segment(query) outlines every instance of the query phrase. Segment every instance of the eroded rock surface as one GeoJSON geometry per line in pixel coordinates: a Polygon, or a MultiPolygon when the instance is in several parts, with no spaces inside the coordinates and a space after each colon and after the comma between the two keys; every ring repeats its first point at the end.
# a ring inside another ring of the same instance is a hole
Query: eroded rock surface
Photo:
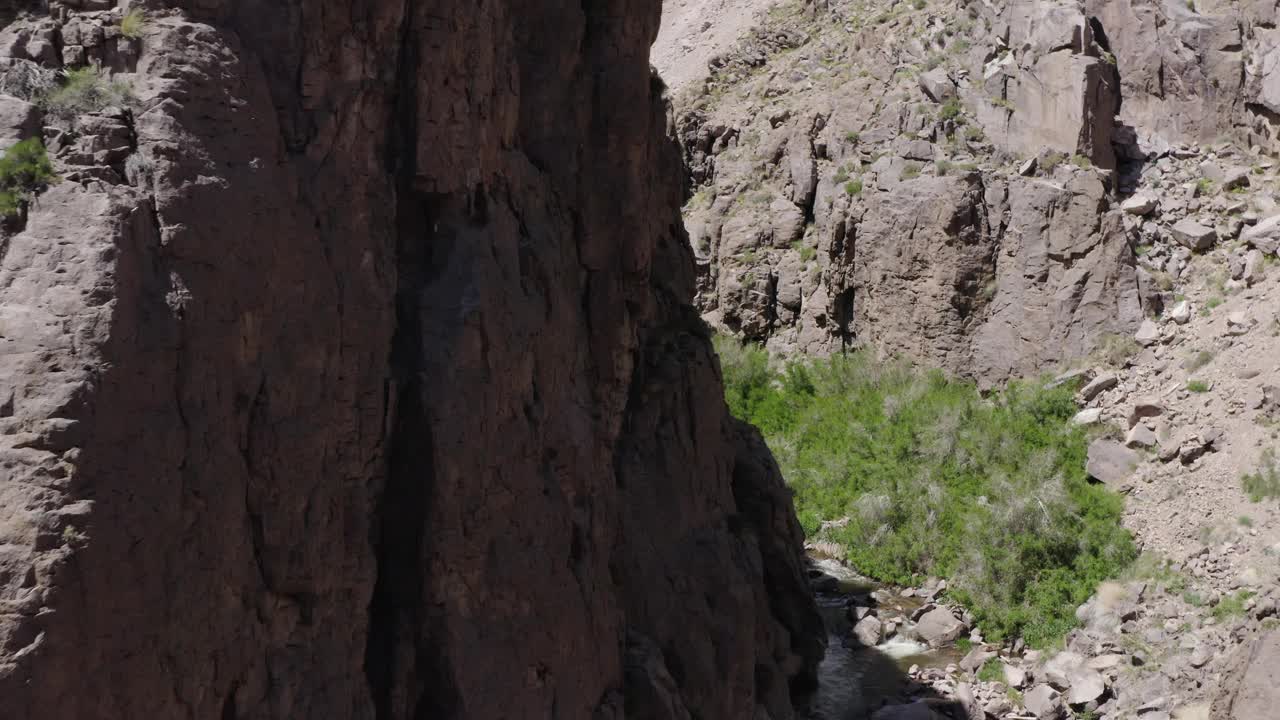
{"type": "Polygon", "coordinates": [[[757,437],[728,418],[706,330],[690,306],[694,271],[680,221],[679,159],[647,50],[658,28],[657,2],[597,6],[343,1],[153,3],[140,40],[120,39],[120,9],[65,3],[4,30],[10,62],[100,64],[132,87],[136,103],[81,113],[70,128],[45,132],[61,180],[0,245],[0,680],[4,718],[706,718],[791,718],[789,685],[805,679],[821,652],[822,633],[800,565],[800,531],[775,466],[757,437]]]}

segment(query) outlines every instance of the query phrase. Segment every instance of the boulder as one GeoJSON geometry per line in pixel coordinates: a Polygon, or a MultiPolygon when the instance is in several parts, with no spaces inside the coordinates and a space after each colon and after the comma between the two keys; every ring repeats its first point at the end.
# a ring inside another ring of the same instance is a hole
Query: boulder
{"type": "Polygon", "coordinates": [[[1121,202],[1121,209],[1128,214],[1138,216],[1144,216],[1149,214],[1156,209],[1157,203],[1155,199],[1146,195],[1135,195],[1121,202]]]}
{"type": "Polygon", "coordinates": [[[1103,410],[1099,408],[1090,408],[1079,411],[1071,420],[1072,425],[1082,426],[1094,424],[1100,422],[1103,410]]]}
{"type": "Polygon", "coordinates": [[[921,89],[929,99],[937,103],[945,102],[956,97],[956,85],[947,74],[944,68],[937,67],[919,75],[918,80],[921,89]]]}
{"type": "Polygon", "coordinates": [[[1081,705],[1098,700],[1106,692],[1106,686],[1103,676],[1098,672],[1083,666],[1072,673],[1068,676],[1069,689],[1067,693],[1067,703],[1074,706],[1081,705]]]}
{"type": "Polygon", "coordinates": [[[1092,400],[1101,393],[1116,386],[1119,381],[1118,377],[1113,373],[1102,373],[1097,376],[1080,390],[1080,396],[1084,402],[1088,402],[1092,400]]]}
{"type": "Polygon", "coordinates": [[[962,669],[970,673],[975,673],[987,663],[991,659],[997,656],[997,653],[987,650],[981,646],[977,646],[970,650],[961,660],[959,664],[962,669]]]}
{"type": "Polygon", "coordinates": [[[1144,319],[1134,337],[1137,342],[1144,347],[1156,344],[1160,339],[1159,327],[1150,319],[1144,319]]]}
{"type": "Polygon", "coordinates": [[[1241,238],[1251,246],[1266,254],[1276,254],[1280,247],[1280,214],[1276,214],[1263,220],[1243,232],[1241,238]]]}
{"type": "Polygon", "coordinates": [[[1064,716],[1065,710],[1058,692],[1048,684],[1041,684],[1024,694],[1023,701],[1023,706],[1039,720],[1058,720],[1064,716]]]}
{"type": "Polygon", "coordinates": [[[1191,310],[1189,301],[1183,300],[1177,303],[1169,312],[1169,319],[1180,325],[1185,324],[1191,319],[1191,310]]]}
{"type": "Polygon", "coordinates": [[[939,607],[927,613],[920,618],[916,626],[916,632],[920,639],[932,647],[936,648],[955,641],[965,630],[967,626],[948,609],[939,607]]]}
{"type": "Polygon", "coordinates": [[[1264,254],[1259,250],[1255,248],[1248,251],[1245,255],[1244,264],[1244,269],[1241,278],[1247,285],[1251,286],[1263,278],[1265,273],[1264,268],[1264,254]]]}
{"type": "Polygon", "coordinates": [[[1008,664],[1004,664],[1002,668],[1004,680],[1008,686],[1019,689],[1025,686],[1027,678],[1027,673],[1022,667],[1008,664]]]}
{"type": "Polygon", "coordinates": [[[876,616],[868,615],[862,619],[854,626],[853,633],[856,639],[863,645],[869,647],[874,647],[880,644],[883,638],[883,627],[881,622],[876,616]]]}
{"type": "Polygon", "coordinates": [[[1139,447],[1146,448],[1153,447],[1158,444],[1158,438],[1155,432],[1143,425],[1139,424],[1131,428],[1126,436],[1125,442],[1125,446],[1131,448],[1139,447]]]}
{"type": "Polygon", "coordinates": [[[1142,459],[1137,453],[1114,440],[1099,438],[1091,443],[1088,448],[1086,470],[1089,476],[1110,487],[1116,488],[1127,479],[1142,459]]]}
{"type": "Polygon", "coordinates": [[[1217,240],[1217,234],[1215,230],[1204,226],[1188,218],[1180,221],[1170,228],[1173,237],[1179,244],[1196,251],[1201,251],[1212,247],[1217,240]]]}
{"type": "Polygon", "coordinates": [[[1070,677],[1085,667],[1086,659],[1077,653],[1070,651],[1062,651],[1053,656],[1044,666],[1044,676],[1048,683],[1059,690],[1066,690],[1070,685],[1070,677]]]}

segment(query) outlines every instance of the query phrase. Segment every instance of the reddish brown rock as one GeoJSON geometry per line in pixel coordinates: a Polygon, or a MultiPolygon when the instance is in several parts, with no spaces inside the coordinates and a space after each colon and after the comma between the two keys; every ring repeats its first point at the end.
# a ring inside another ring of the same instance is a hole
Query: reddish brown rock
{"type": "Polygon", "coordinates": [[[3,245],[0,293],[0,679],[4,718],[565,718],[790,718],[789,685],[805,679],[821,651],[821,627],[801,571],[800,534],[788,496],[761,441],[727,417],[707,332],[689,305],[695,273],[679,220],[679,158],[646,53],[657,27],[657,2],[593,7],[327,1],[203,2],[149,17],[138,60],[133,112],[82,118],[87,138],[53,149],[63,181],[38,200],[24,227],[3,245]]]}

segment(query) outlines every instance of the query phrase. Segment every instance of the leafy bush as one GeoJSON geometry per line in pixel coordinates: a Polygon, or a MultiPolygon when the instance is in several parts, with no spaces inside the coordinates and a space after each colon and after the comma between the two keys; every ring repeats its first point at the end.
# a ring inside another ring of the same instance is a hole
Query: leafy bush
{"type": "Polygon", "coordinates": [[[20,213],[25,203],[29,203],[33,198],[57,180],[43,143],[37,137],[18,142],[9,148],[0,159],[0,215],[12,217],[20,213]]]}
{"type": "Polygon", "coordinates": [[[145,27],[146,18],[144,9],[139,8],[130,9],[123,17],[120,26],[121,34],[130,39],[137,39],[141,36],[145,27]]]}
{"type": "Polygon", "coordinates": [[[48,114],[65,123],[72,123],[77,115],[100,111],[111,106],[124,106],[131,102],[132,94],[128,86],[119,81],[111,80],[98,69],[91,67],[63,71],[64,81],[62,85],[51,89],[41,98],[40,103],[48,114]]]}
{"type": "Polygon", "coordinates": [[[940,109],[938,114],[939,120],[953,120],[960,116],[963,109],[959,101],[953,98],[947,101],[940,109]]]}
{"type": "Polygon", "coordinates": [[[1086,169],[1092,167],[1092,162],[1088,157],[1077,154],[1073,154],[1070,159],[1071,164],[1079,168],[1086,169]]]}
{"type": "Polygon", "coordinates": [[[1243,616],[1246,612],[1245,604],[1248,599],[1254,597],[1255,593],[1243,590],[1223,597],[1213,609],[1211,614],[1216,620],[1221,621],[1231,618],[1243,616]]]}
{"type": "Polygon", "coordinates": [[[1264,500],[1280,497],[1280,467],[1278,467],[1274,451],[1269,448],[1263,452],[1258,469],[1253,473],[1244,475],[1242,479],[1242,487],[1252,502],[1260,502],[1264,500]]]}
{"type": "Polygon", "coordinates": [[[1206,382],[1199,380],[1188,380],[1186,387],[1187,390],[1194,393],[1201,393],[1208,392],[1209,386],[1206,382]]]}
{"type": "Polygon", "coordinates": [[[863,188],[863,183],[861,178],[856,178],[845,183],[844,188],[845,192],[849,195],[859,195],[863,188]]]}
{"type": "Polygon", "coordinates": [[[907,584],[929,574],[950,577],[953,596],[972,610],[988,637],[995,640],[1020,635],[1036,647],[1053,643],[1075,623],[1074,612],[1101,581],[1116,574],[1135,557],[1132,539],[1120,526],[1122,499],[1088,480],[1085,473],[1086,435],[1066,422],[1077,412],[1069,386],[1050,389],[1038,384],[1016,384],[984,401],[974,385],[896,362],[878,363],[863,353],[772,367],[765,352],[719,338],[728,404],[734,414],[760,427],[793,489],[800,520],[808,534],[844,545],[851,563],[861,572],[884,581],[907,584]],[[848,517],[848,524],[819,532],[823,521],[848,517]]]}

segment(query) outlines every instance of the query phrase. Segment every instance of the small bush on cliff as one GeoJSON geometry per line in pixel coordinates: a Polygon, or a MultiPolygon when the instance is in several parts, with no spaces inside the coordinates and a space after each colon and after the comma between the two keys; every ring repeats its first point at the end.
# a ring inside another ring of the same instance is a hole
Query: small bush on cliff
{"type": "Polygon", "coordinates": [[[31,138],[17,143],[8,149],[0,159],[0,215],[11,217],[18,215],[25,204],[30,202],[34,197],[56,181],[56,177],[44,146],[39,138],[31,138]]]}
{"type": "Polygon", "coordinates": [[[121,21],[120,28],[121,34],[130,39],[136,39],[141,37],[145,26],[146,20],[145,11],[140,8],[135,8],[128,11],[123,17],[121,21]]]}
{"type": "Polygon", "coordinates": [[[1055,643],[1074,623],[1074,609],[1088,598],[1100,581],[1118,574],[1135,556],[1132,539],[1120,526],[1122,499],[1087,480],[1085,471],[1086,434],[1067,422],[1076,411],[1069,386],[1050,389],[1038,384],[1015,384],[985,400],[972,384],[897,362],[881,363],[862,353],[772,367],[765,352],[718,339],[730,410],[761,428],[794,492],[798,513],[807,533],[844,545],[850,562],[860,571],[887,582],[908,583],[930,573],[950,577],[955,597],[969,607],[990,639],[1021,636],[1037,647],[1055,643]],[[820,531],[823,521],[847,518],[847,524],[820,531]]]}
{"type": "Polygon", "coordinates": [[[47,92],[39,102],[46,113],[65,124],[72,123],[77,115],[100,111],[108,107],[129,105],[132,100],[132,93],[127,85],[117,80],[112,80],[96,67],[77,68],[63,71],[64,82],[47,92]]]}

